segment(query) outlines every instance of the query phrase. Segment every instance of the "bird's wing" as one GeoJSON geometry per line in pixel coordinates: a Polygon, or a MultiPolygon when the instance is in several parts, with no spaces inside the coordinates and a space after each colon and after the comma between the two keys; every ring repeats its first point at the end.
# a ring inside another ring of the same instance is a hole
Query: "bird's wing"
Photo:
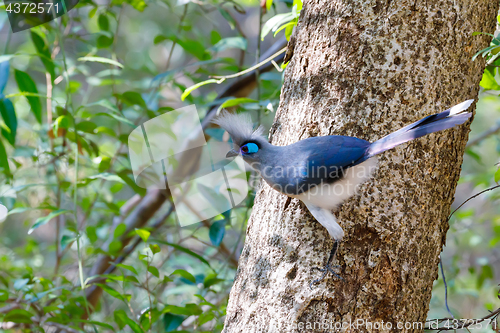
{"type": "Polygon", "coordinates": [[[304,202],[312,215],[313,215],[320,224],[326,228],[331,236],[336,240],[341,240],[344,235],[343,229],[339,225],[336,220],[333,214],[329,210],[318,207],[310,203],[304,202]]]}
{"type": "Polygon", "coordinates": [[[309,145],[312,149],[309,160],[323,165],[343,167],[347,167],[355,165],[357,160],[362,157],[370,145],[370,142],[358,138],[345,136],[333,136],[315,137],[303,141],[310,141],[309,145]]]}
{"type": "MultiPolygon", "coordinates": [[[[302,173],[296,180],[298,189],[302,191],[307,191],[311,186],[318,185],[322,183],[331,183],[343,177],[344,172],[350,167],[356,165],[358,160],[363,156],[370,145],[368,141],[352,137],[338,136],[326,136],[322,137],[315,137],[300,141],[293,145],[287,147],[295,146],[293,150],[303,152],[301,158],[305,160],[306,173],[302,173]]],[[[290,155],[292,155],[294,151],[290,151],[290,155]]]]}

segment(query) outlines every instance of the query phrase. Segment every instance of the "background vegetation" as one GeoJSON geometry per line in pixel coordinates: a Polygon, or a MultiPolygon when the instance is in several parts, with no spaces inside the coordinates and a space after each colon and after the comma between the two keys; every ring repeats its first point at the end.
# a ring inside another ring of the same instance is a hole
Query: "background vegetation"
{"type": "MultiPolygon", "coordinates": [[[[269,128],[279,101],[282,73],[277,70],[256,74],[258,86],[245,100],[218,94],[237,79],[227,79],[219,85],[208,80],[214,75],[229,75],[254,65],[261,54],[284,33],[289,37],[301,6],[299,1],[257,1],[121,0],[80,0],[79,5],[62,18],[32,29],[12,34],[5,11],[0,12],[0,125],[0,202],[11,211],[6,220],[0,223],[0,332],[42,332],[46,331],[127,332],[218,332],[222,330],[227,301],[252,206],[253,194],[239,207],[208,221],[180,228],[168,200],[142,228],[127,228],[125,221],[145,196],[145,191],[134,184],[128,155],[127,138],[133,128],[147,120],[182,106],[195,104],[201,117],[220,104],[250,113],[269,128]],[[109,258],[113,265],[97,275],[92,275],[102,258],[109,258]],[[89,292],[97,286],[103,289],[103,295],[92,301],[89,292]],[[199,89],[188,89],[200,82],[199,89]]],[[[498,288],[500,273],[500,190],[485,193],[464,205],[452,216],[442,260],[448,288],[448,308],[456,318],[479,318],[500,307],[498,288]]],[[[456,197],[455,208],[473,194],[492,186],[500,180],[496,165],[500,155],[500,98],[500,79],[497,72],[500,40],[493,39],[492,47],[479,54],[488,60],[479,101],[456,197]]],[[[429,318],[448,317],[442,276],[435,283],[429,318]]],[[[207,134],[220,141],[222,132],[209,128],[207,134]]]]}

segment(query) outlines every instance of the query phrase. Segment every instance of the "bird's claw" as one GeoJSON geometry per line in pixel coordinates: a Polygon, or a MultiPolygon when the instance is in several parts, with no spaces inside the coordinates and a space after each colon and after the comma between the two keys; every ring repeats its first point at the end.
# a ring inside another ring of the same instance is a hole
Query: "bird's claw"
{"type": "Polygon", "coordinates": [[[326,276],[328,272],[329,272],[339,279],[343,281],[345,281],[342,277],[335,272],[332,268],[340,268],[340,266],[339,265],[335,265],[331,266],[328,264],[323,267],[325,268],[316,267],[312,267],[311,270],[317,270],[323,273],[321,277],[318,279],[314,280],[310,282],[309,286],[311,290],[313,289],[312,286],[317,283],[321,282],[326,276]]]}
{"type": "Polygon", "coordinates": [[[333,270],[332,267],[335,268],[340,268],[340,266],[338,265],[331,265],[332,260],[335,258],[335,255],[337,251],[339,243],[339,241],[335,240],[335,241],[326,264],[323,268],[316,267],[312,267],[311,271],[312,270],[318,270],[323,273],[321,277],[318,279],[314,280],[310,282],[309,286],[311,290],[313,285],[320,282],[324,279],[328,272],[332,273],[335,276],[339,279],[343,281],[345,280],[333,270]]]}

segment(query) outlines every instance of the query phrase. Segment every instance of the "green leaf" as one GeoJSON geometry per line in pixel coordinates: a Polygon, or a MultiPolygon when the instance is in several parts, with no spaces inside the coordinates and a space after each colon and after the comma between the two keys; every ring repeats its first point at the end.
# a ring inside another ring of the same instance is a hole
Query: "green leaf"
{"type": "Polygon", "coordinates": [[[217,30],[212,30],[210,34],[210,42],[213,46],[214,45],[222,39],[221,36],[217,30]]]}
{"type": "MultiPolygon", "coordinates": [[[[150,325],[153,324],[153,325],[160,319],[161,313],[158,309],[154,308],[149,308],[149,307],[141,311],[141,315],[139,319],[140,324],[145,331],[152,332],[150,325]]],[[[163,331],[159,328],[158,328],[157,332],[161,332],[163,331]]]]}
{"type": "Polygon", "coordinates": [[[102,322],[96,321],[86,320],[76,319],[72,319],[76,321],[75,322],[88,324],[89,325],[93,325],[103,327],[107,329],[112,332],[116,331],[114,330],[116,329],[112,326],[108,324],[102,322]]]}
{"type": "Polygon", "coordinates": [[[72,213],[71,212],[70,210],[61,209],[56,211],[52,212],[46,216],[38,218],[30,229],[29,228],[28,234],[30,234],[36,229],[41,226],[46,224],[47,223],[52,219],[62,214],[68,213],[72,213]]]}
{"type": "Polygon", "coordinates": [[[125,223],[122,223],[118,224],[114,231],[113,236],[115,238],[117,238],[124,234],[126,232],[127,228],[125,223]]]}
{"type": "Polygon", "coordinates": [[[94,133],[97,134],[102,134],[100,133],[106,134],[112,137],[116,137],[116,134],[111,128],[103,126],[98,126],[100,127],[95,128],[94,133]]]}
{"type": "Polygon", "coordinates": [[[495,72],[496,68],[495,67],[487,66],[483,74],[482,79],[480,83],[480,87],[481,86],[487,90],[500,90],[500,85],[496,82],[495,77],[495,72]]]}
{"type": "Polygon", "coordinates": [[[128,319],[127,324],[132,330],[135,333],[144,333],[144,331],[142,329],[137,323],[130,319],[128,319]]]}
{"type": "Polygon", "coordinates": [[[201,314],[198,319],[198,325],[200,326],[214,319],[215,318],[215,314],[212,312],[207,312],[202,314],[201,314]]]}
{"type": "Polygon", "coordinates": [[[497,184],[500,180],[500,167],[495,173],[494,178],[494,180],[497,184]]]}
{"type": "Polygon", "coordinates": [[[80,131],[92,134],[96,133],[94,132],[97,127],[97,126],[94,122],[88,121],[83,121],[76,124],[76,129],[80,131]]]}
{"type": "Polygon", "coordinates": [[[302,0],[293,0],[293,6],[296,7],[296,11],[300,11],[302,9],[303,5],[303,4],[302,0]]]}
{"type": "Polygon", "coordinates": [[[152,242],[158,243],[170,246],[174,248],[191,256],[196,258],[211,268],[211,266],[209,262],[201,256],[190,250],[177,244],[164,241],[163,240],[153,239],[152,242]]]}
{"type": "Polygon", "coordinates": [[[9,143],[13,146],[15,145],[15,139],[17,131],[17,117],[12,102],[8,99],[0,100],[0,113],[7,127],[6,130],[3,126],[1,130],[3,136],[7,139],[9,143]]]}
{"type": "Polygon", "coordinates": [[[285,24],[280,27],[274,32],[274,36],[276,36],[280,31],[284,29],[289,29],[287,28],[292,27],[296,25],[297,23],[297,21],[295,19],[291,21],[290,22],[285,24]]]}
{"type": "Polygon", "coordinates": [[[4,302],[9,299],[9,294],[7,290],[0,290],[0,302],[4,302]]]}
{"type": "Polygon", "coordinates": [[[219,6],[217,7],[220,13],[229,25],[232,31],[233,30],[234,30],[237,24],[235,20],[222,6],[219,6]]]}
{"type": "Polygon", "coordinates": [[[156,277],[159,278],[159,272],[157,268],[153,266],[149,266],[148,269],[149,272],[156,277]]]}
{"type": "Polygon", "coordinates": [[[95,226],[88,226],[86,229],[86,233],[87,237],[90,241],[92,244],[96,242],[98,240],[98,236],[97,235],[95,226]]]}
{"type": "Polygon", "coordinates": [[[212,274],[208,274],[205,278],[203,284],[205,288],[208,288],[220,282],[226,281],[223,279],[218,278],[216,273],[210,273],[212,274]]]}
{"type": "Polygon", "coordinates": [[[19,213],[24,213],[22,212],[29,211],[37,208],[23,207],[19,207],[14,209],[13,209],[9,211],[8,215],[19,213]]]}
{"type": "Polygon", "coordinates": [[[220,52],[228,49],[235,48],[243,50],[247,50],[247,41],[245,38],[241,37],[230,37],[219,40],[215,45],[208,49],[211,51],[216,52],[220,52]]]}
{"type": "Polygon", "coordinates": [[[93,117],[100,116],[104,116],[112,118],[118,121],[128,125],[135,128],[136,126],[129,120],[123,117],[112,112],[110,113],[97,113],[92,116],[93,117]]]}
{"type": "Polygon", "coordinates": [[[69,244],[76,240],[76,238],[71,236],[65,235],[64,234],[61,238],[60,245],[61,243],[61,249],[64,250],[68,244],[69,244]]]}
{"type": "Polygon", "coordinates": [[[287,23],[295,18],[295,14],[293,12],[289,13],[286,13],[278,14],[268,20],[263,26],[261,32],[261,40],[263,40],[266,35],[270,32],[273,31],[273,32],[277,30],[280,26],[286,23],[287,23]]]}
{"type": "Polygon", "coordinates": [[[489,265],[484,265],[481,267],[481,271],[478,278],[477,283],[477,288],[480,289],[484,283],[485,280],[488,279],[493,279],[494,277],[494,275],[492,267],[489,265]]]}
{"type": "Polygon", "coordinates": [[[105,284],[95,283],[95,285],[100,287],[101,288],[108,294],[113,297],[118,299],[126,303],[128,303],[130,295],[123,295],[119,292],[113,288],[105,284]]]}
{"type": "Polygon", "coordinates": [[[95,179],[103,179],[109,181],[114,181],[122,183],[125,183],[123,179],[117,175],[105,172],[103,173],[102,173],[87,177],[86,179],[94,180],[95,179]]]}
{"type": "Polygon", "coordinates": [[[111,255],[117,255],[119,251],[123,248],[123,244],[121,241],[117,240],[113,240],[109,245],[108,250],[111,255]]]}
{"type": "Polygon", "coordinates": [[[212,223],[209,230],[209,237],[211,241],[214,246],[219,246],[221,243],[224,237],[225,233],[225,229],[226,221],[224,220],[220,220],[212,223]]]}
{"type": "Polygon", "coordinates": [[[146,189],[140,187],[128,176],[129,172],[130,171],[124,170],[121,171],[116,174],[130,187],[137,193],[142,196],[144,196],[146,193],[146,189]]]}
{"type": "Polygon", "coordinates": [[[247,98],[232,98],[225,101],[225,102],[220,105],[219,110],[225,108],[231,107],[242,104],[249,103],[258,103],[258,101],[253,99],[247,98]]]}
{"type": "Polygon", "coordinates": [[[69,81],[69,92],[73,94],[76,93],[81,86],[81,83],[77,81],[69,81]]]}
{"type": "Polygon", "coordinates": [[[474,32],[473,31],[472,36],[481,35],[487,35],[492,37],[494,38],[496,37],[492,34],[483,32],[474,32]]]}
{"type": "Polygon", "coordinates": [[[33,43],[44,66],[46,70],[51,76],[53,82],[55,78],[55,66],[52,60],[51,55],[49,48],[45,43],[42,37],[41,37],[36,33],[32,30],[30,30],[31,36],[33,43]]]}
{"type": "MultiPolygon", "coordinates": [[[[106,156],[102,156],[100,161],[99,164],[98,169],[100,173],[103,173],[110,168],[112,159],[106,156]]],[[[125,183],[122,181],[120,177],[121,182],[125,183]]]]}
{"type": "Polygon", "coordinates": [[[149,238],[150,234],[150,232],[144,229],[140,229],[136,228],[135,231],[141,238],[144,242],[147,242],[149,238]]]}
{"type": "Polygon", "coordinates": [[[59,132],[59,129],[67,129],[71,126],[72,122],[72,121],[71,117],[66,115],[61,115],[63,116],[59,116],[54,122],[53,127],[53,132],[55,137],[57,137],[59,132]]]}
{"type": "Polygon", "coordinates": [[[473,149],[468,148],[470,149],[466,149],[465,153],[470,156],[479,163],[482,164],[483,164],[482,161],[481,156],[472,150],[473,149]]]}
{"type": "Polygon", "coordinates": [[[270,11],[273,1],[274,0],[266,0],[266,10],[269,11],[270,11]]]}
{"type": "Polygon", "coordinates": [[[5,315],[5,316],[2,321],[5,322],[23,323],[27,324],[31,324],[33,323],[31,319],[32,315],[29,311],[22,309],[15,309],[10,311],[5,315]]]}
{"type": "Polygon", "coordinates": [[[190,273],[185,270],[181,269],[178,269],[171,273],[170,276],[174,275],[178,275],[188,280],[193,283],[196,283],[196,280],[194,276],[190,273]]]}
{"type": "Polygon", "coordinates": [[[10,169],[6,152],[5,148],[1,139],[0,140],[0,168],[2,168],[5,174],[10,175],[10,169]]]}
{"type": "Polygon", "coordinates": [[[88,56],[90,57],[81,57],[77,59],[78,61],[87,62],[87,61],[92,62],[97,62],[106,64],[110,64],[121,68],[124,68],[124,66],[120,63],[114,60],[106,58],[100,57],[94,57],[88,56]]]}
{"type": "Polygon", "coordinates": [[[155,244],[150,244],[149,246],[153,254],[155,254],[161,252],[161,249],[159,245],[155,244]]]}
{"type": "Polygon", "coordinates": [[[140,12],[143,12],[147,5],[144,0],[125,0],[125,2],[129,4],[135,9],[140,12]]]}
{"type": "Polygon", "coordinates": [[[181,96],[181,100],[184,101],[187,96],[193,91],[204,85],[212,83],[218,83],[219,81],[215,79],[208,79],[208,80],[200,82],[194,85],[187,88],[186,89],[181,96]]]}
{"type": "Polygon", "coordinates": [[[164,41],[170,39],[166,36],[162,35],[158,35],[154,37],[153,43],[156,45],[164,41]]]}
{"type": "Polygon", "coordinates": [[[120,268],[125,269],[135,274],[136,275],[138,275],[138,273],[136,269],[132,266],[123,264],[116,264],[114,265],[120,268]]]}
{"type": "Polygon", "coordinates": [[[203,312],[200,307],[196,304],[192,303],[189,303],[184,306],[167,305],[163,308],[162,313],[171,313],[179,315],[184,315],[188,316],[195,315],[199,315],[203,312]]]}
{"type": "Polygon", "coordinates": [[[182,323],[185,319],[185,317],[183,316],[173,314],[169,313],[165,313],[163,317],[164,331],[166,332],[170,332],[176,330],[182,323]]]}
{"type": "Polygon", "coordinates": [[[98,18],[98,25],[101,30],[108,31],[109,29],[109,20],[105,13],[101,13],[98,18]]]}
{"type": "MultiPolygon", "coordinates": [[[[177,43],[187,52],[191,54],[200,60],[206,60],[210,58],[210,54],[206,51],[205,47],[199,42],[195,40],[188,40],[190,39],[182,40],[177,38],[177,43]]],[[[169,39],[174,39],[175,41],[175,38],[171,38],[169,39]]]]}
{"type": "Polygon", "coordinates": [[[92,103],[86,105],[89,107],[92,106],[101,106],[116,113],[119,113],[119,111],[115,104],[111,103],[109,100],[105,99],[92,103]]]}
{"type": "Polygon", "coordinates": [[[88,16],[89,18],[93,18],[95,15],[97,11],[98,7],[97,6],[93,8],[89,11],[88,16]]]}
{"type": "Polygon", "coordinates": [[[121,331],[126,325],[126,321],[128,318],[128,317],[124,310],[115,310],[113,316],[114,314],[114,319],[115,321],[118,325],[121,331]]]}
{"type": "Polygon", "coordinates": [[[118,310],[114,312],[114,317],[115,321],[122,330],[127,324],[130,328],[131,328],[134,333],[144,333],[142,329],[138,324],[128,317],[124,310],[118,310]]]}
{"type": "Polygon", "coordinates": [[[133,105],[137,105],[143,107],[143,108],[147,108],[146,104],[144,100],[140,94],[134,91],[126,91],[128,92],[124,92],[121,96],[121,99],[128,104],[133,105]]]}
{"type": "MultiPolygon", "coordinates": [[[[34,94],[39,94],[35,83],[29,75],[25,72],[19,70],[15,70],[15,79],[21,92],[31,93],[34,94]]],[[[40,98],[35,96],[26,96],[27,99],[31,107],[31,110],[35,116],[35,117],[39,123],[42,123],[42,108],[40,98]]]]}
{"type": "Polygon", "coordinates": [[[496,237],[492,239],[491,238],[489,245],[490,247],[494,248],[496,247],[499,242],[500,244],[500,237],[496,237]]]}

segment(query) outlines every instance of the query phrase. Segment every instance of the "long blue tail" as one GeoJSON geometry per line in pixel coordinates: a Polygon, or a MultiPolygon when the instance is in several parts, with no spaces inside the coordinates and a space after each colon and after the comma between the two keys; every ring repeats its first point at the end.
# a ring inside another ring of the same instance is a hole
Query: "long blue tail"
{"type": "Polygon", "coordinates": [[[366,153],[363,159],[364,160],[371,157],[393,148],[401,144],[423,136],[435,132],[451,128],[464,122],[471,117],[472,113],[463,111],[467,110],[474,100],[472,99],[461,103],[443,112],[428,116],[382,138],[371,144],[366,153]]]}

